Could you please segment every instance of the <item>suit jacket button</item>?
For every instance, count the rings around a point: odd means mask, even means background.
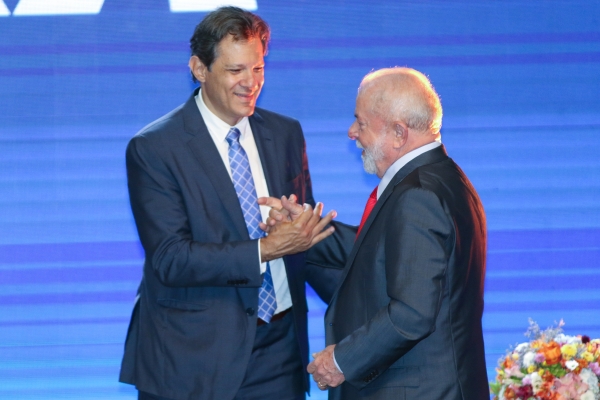
[[[246,309],[246,312],[248,316],[253,316],[255,312],[255,310],[251,307],[250,307]]]
[[[333,326],[334,324],[330,322],[329,325],[329,326]]]

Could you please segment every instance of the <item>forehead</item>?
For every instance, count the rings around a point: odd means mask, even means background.
[[[358,117],[365,118],[369,116],[371,109],[371,97],[370,93],[360,90],[357,95],[356,99],[356,103],[355,112]]]
[[[232,35],[228,35],[219,42],[217,48],[215,61],[230,62],[237,62],[258,60],[263,61],[263,50],[261,41],[257,38],[252,38],[239,40],[235,40]]]

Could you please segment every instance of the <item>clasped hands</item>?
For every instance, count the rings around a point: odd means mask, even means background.
[[[325,217],[321,218],[323,203],[317,203],[314,210],[309,204],[301,205],[297,204],[295,195],[291,195],[289,199],[284,196],[280,199],[269,197],[263,197],[258,199],[259,204],[271,207],[267,223],[261,223],[259,227],[269,234],[268,238],[281,236],[281,240],[272,243],[279,243],[283,252],[287,251],[297,245],[301,252],[306,250],[333,233],[334,227],[326,228],[327,224],[337,215],[335,211],[329,212]],[[307,367],[307,371],[312,375],[320,390],[326,390],[331,387],[336,387],[345,381],[345,377],[335,364],[333,353],[335,345],[330,345],[320,352],[312,354],[314,359]],[[263,247],[264,242],[260,242]]]
[[[296,198],[293,194],[289,199],[283,196],[281,200],[273,197],[262,197],[257,200],[259,204],[271,207],[270,216],[266,223],[260,223],[260,228],[269,234],[261,240],[261,261],[266,262],[286,255],[298,253],[307,250],[314,245],[334,233],[334,227],[326,227],[336,215],[336,211],[331,211],[322,218],[323,203],[318,203],[314,209],[308,204],[300,205],[296,203]]]

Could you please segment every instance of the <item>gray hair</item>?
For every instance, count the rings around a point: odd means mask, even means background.
[[[440,99],[428,78],[418,71],[408,68],[396,67],[374,71],[366,75],[361,84],[359,92],[372,87],[376,89],[373,93],[373,98],[371,111],[388,123],[397,120],[403,121],[409,128],[421,132],[427,132],[433,134],[438,134],[441,128],[442,118],[443,113]]]

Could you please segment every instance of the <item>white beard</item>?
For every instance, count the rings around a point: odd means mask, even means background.
[[[360,149],[364,150],[364,152],[361,156],[363,163],[363,167],[365,171],[370,174],[377,174],[377,164],[384,156],[383,149],[384,139],[383,135],[377,139],[373,145],[368,148],[364,148],[360,142],[356,139],[356,146]]]

